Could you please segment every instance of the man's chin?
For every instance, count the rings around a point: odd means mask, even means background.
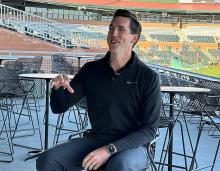
[[[120,50],[118,48],[114,47],[113,48],[109,48],[109,51],[112,53],[116,53]]]

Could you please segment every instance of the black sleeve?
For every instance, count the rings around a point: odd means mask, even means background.
[[[135,148],[142,145],[149,143],[155,137],[158,126],[160,114],[161,100],[161,94],[160,87],[159,76],[155,73],[150,81],[146,79],[142,90],[142,100],[140,112],[141,118],[141,128],[136,131],[131,133],[125,137],[122,138],[112,143],[115,145],[115,146],[118,152],[124,150],[131,148]]]
[[[81,69],[76,75],[70,83],[70,86],[74,89],[74,93],[69,93],[68,90],[61,87],[57,90],[56,90],[53,88],[51,92],[50,100],[50,104],[52,112],[55,113],[61,113],[65,112],[72,106],[76,103],[84,96],[83,85],[83,79],[82,81],[83,75],[83,70]]]

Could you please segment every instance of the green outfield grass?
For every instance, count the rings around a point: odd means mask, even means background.
[[[220,78],[220,65],[215,65],[211,66],[208,67],[204,68],[202,68],[197,70],[193,70],[192,68],[191,72],[193,72],[209,76],[211,76],[215,77]]]

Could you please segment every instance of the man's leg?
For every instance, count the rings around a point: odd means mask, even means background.
[[[36,165],[37,171],[81,171],[82,167],[81,168],[83,158],[91,151],[92,151],[97,148],[96,147],[95,143],[86,138],[76,138],[68,142],[49,149],[40,155],[36,161]]]
[[[133,149],[125,150],[116,154],[111,157],[106,165],[105,170],[106,171],[142,171],[148,166],[149,160],[147,153],[147,151],[145,147],[141,146],[142,147],[135,148]]]

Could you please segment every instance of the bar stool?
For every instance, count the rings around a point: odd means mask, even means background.
[[[194,153],[193,151],[193,156],[190,167],[190,170],[193,170],[195,160],[199,143],[204,126],[205,125],[213,126],[217,129],[214,130],[217,131],[220,133],[220,113],[219,115],[220,109],[220,93],[219,95],[209,96],[207,97],[206,102],[207,102],[205,106],[204,107],[204,113],[205,111],[204,117],[201,117],[201,121],[199,124],[199,129],[197,138]],[[206,166],[204,166],[201,168],[200,169],[211,167],[211,171],[213,171],[217,157],[220,146],[220,134],[217,135],[218,140],[217,147],[216,145],[216,150],[214,156],[213,161],[210,165]],[[217,103],[209,103],[214,99],[215,99]],[[212,99],[211,101],[209,100]]]
[[[6,68],[0,68],[0,82],[3,82],[2,87],[0,92],[0,96],[4,99],[4,105],[6,109],[10,110],[8,115],[10,127],[8,128],[10,133],[11,133],[11,138],[13,141],[13,145],[30,148],[36,148],[20,144],[16,142],[15,144],[15,139],[22,138],[26,136],[31,136],[35,134],[36,129],[38,130],[40,141],[40,148],[42,148],[42,144],[41,135],[37,110],[36,107],[37,127],[34,126],[33,119],[33,115],[30,108],[29,103],[30,98],[34,96],[33,90],[35,85],[33,81],[31,80],[24,80],[19,78],[18,74],[15,70]],[[21,117],[23,117],[28,118],[26,123],[21,123]],[[29,124],[31,128],[27,128],[27,124]],[[27,110],[26,114],[22,111]]]
[[[57,145],[60,141],[59,140],[61,135],[70,134],[77,134],[81,131],[86,130],[88,125],[88,115],[87,111],[86,100],[83,98],[76,104],[72,107],[65,113],[59,114],[58,117],[56,126],[55,131],[54,139],[53,142],[53,146]],[[66,117],[69,122],[70,127],[65,126],[64,122],[65,118]]]
[[[163,104],[162,107],[160,119],[159,124],[159,130],[165,128],[167,129],[162,147],[161,153],[159,161],[155,163],[159,165],[158,168],[158,170],[163,170],[164,168],[164,166],[168,166],[167,162],[166,164],[166,159],[168,154],[170,143],[170,141],[173,135],[173,129],[177,126],[177,123],[180,127],[180,134],[181,136],[183,153],[173,151],[172,154],[183,156],[184,162],[184,166],[177,165],[173,165],[172,163],[172,167],[178,168],[181,169],[188,170],[187,158],[191,158],[193,157],[186,154],[185,141],[185,137],[183,129],[183,126],[179,119],[180,115],[182,111],[183,106],[182,105],[178,103],[179,104]],[[177,108],[178,106],[178,110],[175,116],[173,117],[168,117],[166,114],[166,108],[171,106],[175,106]],[[172,132],[171,132],[169,133],[169,131],[170,126],[172,128]],[[169,134],[169,135],[168,137],[168,132]]]

